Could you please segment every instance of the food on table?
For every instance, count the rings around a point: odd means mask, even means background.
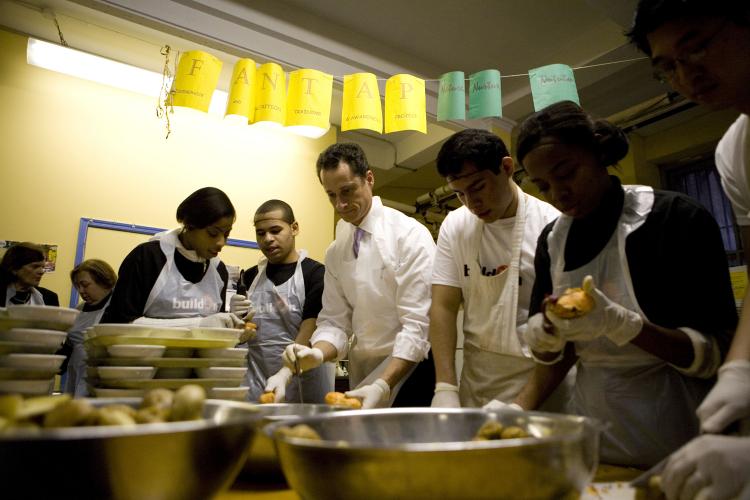
[[[290,427],[280,427],[275,432],[275,436],[283,436],[300,438],[314,440],[322,440],[321,436],[313,429],[309,426],[305,424],[300,424]]]
[[[206,396],[205,390],[200,386],[190,384],[182,387],[175,392],[163,388],[147,391],[138,409],[124,404],[112,404],[96,408],[88,399],[71,399],[70,395],[46,396],[25,399],[19,395],[0,395],[0,433],[9,432],[18,429],[30,429],[112,425],[129,426],[144,423],[161,423],[171,421],[193,420],[202,418],[203,409]]]
[[[361,401],[357,398],[351,398],[347,397],[344,393],[338,392],[328,392],[325,397],[325,403],[336,406],[345,406],[354,409],[361,409],[362,405]]]
[[[259,398],[259,403],[264,404],[274,403],[275,401],[275,396],[274,392],[264,392]]]
[[[529,434],[521,428],[517,426],[504,426],[499,422],[492,420],[488,420],[479,429],[472,440],[477,441],[509,439],[529,437]]]

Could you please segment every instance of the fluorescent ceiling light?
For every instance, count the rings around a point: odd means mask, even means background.
[[[134,92],[155,98],[159,96],[162,88],[163,78],[162,74],[59,45],[29,37],[27,47],[27,62],[35,66],[110,86]],[[212,99],[209,110],[211,114],[223,116],[228,94],[219,90],[215,90],[212,95]],[[171,81],[167,81],[167,85],[171,86]]]

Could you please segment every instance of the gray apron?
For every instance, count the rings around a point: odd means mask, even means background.
[[[180,273],[176,266],[174,258],[179,230],[172,230],[158,235],[161,249],[165,255],[167,260],[150,293],[144,309],[143,316],[154,318],[164,318],[168,319],[183,318],[205,317],[220,312],[222,302],[221,291],[224,285],[223,281],[218,271],[219,257],[212,258],[208,263],[208,269],[200,282],[193,283],[185,279]]]
[[[77,317],[74,324],[68,332],[68,338],[72,346],[72,352],[68,363],[65,388],[64,392],[75,395],[73,397],[84,397],[88,396],[88,391],[86,385],[87,355],[84,346],[84,331],[91,326],[98,324],[112,296],[101,309],[86,312],[82,311]]]
[[[248,296],[257,309],[252,321],[257,325],[257,336],[248,343],[248,370],[245,381],[249,389],[247,397],[248,401],[256,401],[264,391],[268,378],[283,368],[282,355],[286,346],[294,342],[302,322],[302,315],[305,298],[305,287],[301,264],[306,257],[306,251],[300,250],[294,275],[284,283],[276,287],[266,275],[268,260],[262,257],[258,265],[258,274],[248,290]],[[286,390],[286,401],[292,403],[324,403],[325,394],[334,390],[335,368],[334,363],[325,363],[319,367],[305,372],[298,377],[294,376]],[[299,393],[300,380],[302,384],[302,400]]]
[[[571,408],[573,412],[598,419],[608,424],[602,435],[600,459],[603,463],[634,466],[651,466],[668,455],[697,434],[699,430],[695,410],[705,394],[706,382],[684,376],[663,360],[631,344],[619,347],[603,335],[591,341],[577,341],[574,346],[579,357],[577,376]],[[554,293],[559,294],[569,287],[580,287],[584,276],[591,274],[598,288],[611,300],[646,317],[635,298],[625,250],[626,237],[643,224],[652,208],[654,199],[653,189],[645,186],[623,186],[625,193],[624,207],[616,229],[607,245],[592,261],[573,271],[564,271],[564,249],[572,218],[561,214],[548,238]]]

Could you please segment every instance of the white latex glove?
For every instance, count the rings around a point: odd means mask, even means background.
[[[324,360],[324,354],[320,349],[308,347],[303,345],[294,343],[287,346],[282,355],[283,364],[295,373],[298,364],[300,372],[308,371],[321,365]]]
[[[286,387],[289,383],[292,377],[292,372],[288,367],[284,366],[278,372],[267,379],[267,382],[264,390],[267,392],[274,392],[274,402],[279,403],[285,401],[285,395]]]
[[[492,410],[504,410],[523,411],[523,408],[519,405],[515,403],[505,403],[496,399],[494,399],[489,402],[483,406],[483,409]]]
[[[719,433],[736,420],[750,417],[750,360],[734,360],[724,364],[718,371],[718,381],[699,407],[696,412],[701,422],[701,427],[704,432],[711,433]]]
[[[230,298],[229,311],[241,318],[249,320],[253,317],[256,311],[253,304],[245,295],[239,294],[235,294]]]
[[[570,319],[563,319],[551,313],[547,317],[566,341],[589,341],[599,337],[605,335],[618,346],[624,346],[640,333],[643,326],[643,318],[636,312],[630,310],[611,300],[595,287],[592,276],[586,276],[583,281],[583,288],[593,297],[595,304],[591,311],[581,317]]]
[[[431,407],[455,408],[459,408],[461,407],[458,394],[458,387],[452,384],[441,382],[437,382],[436,385],[433,398],[431,402]]]
[[[199,322],[198,326],[203,327],[230,328],[239,329],[244,327],[244,321],[243,321],[233,313],[220,312],[201,318]]]
[[[662,487],[668,499],[693,499],[700,491],[700,498],[708,498],[718,500],[734,498],[739,494],[750,476],[750,438],[713,435],[704,435],[691,441],[669,457],[662,475]]]
[[[552,324],[547,321],[544,313],[540,312],[530,317],[526,325],[526,329],[521,333],[526,344],[533,350],[539,352],[560,352],[563,348],[565,344],[565,339],[556,330]]]
[[[383,379],[379,378],[372,384],[366,385],[354,390],[348,391],[344,394],[348,397],[355,397],[362,400],[362,409],[367,409],[387,406],[390,398],[390,386]]]

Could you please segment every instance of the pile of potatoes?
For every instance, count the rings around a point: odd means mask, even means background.
[[[504,426],[500,423],[493,420],[489,420],[482,425],[475,435],[472,440],[479,441],[521,438],[530,437],[530,435],[523,429],[517,426]]]
[[[19,395],[8,395],[0,396],[0,433],[11,432],[16,429],[33,429],[90,426],[104,426],[111,425],[132,426],[143,423],[153,423],[195,420],[202,418],[203,410],[206,394],[204,389],[197,385],[186,385],[175,391],[161,388],[148,391],[138,408],[122,404],[112,404],[95,408],[87,399],[71,399],[70,395],[45,396],[26,399]]]

